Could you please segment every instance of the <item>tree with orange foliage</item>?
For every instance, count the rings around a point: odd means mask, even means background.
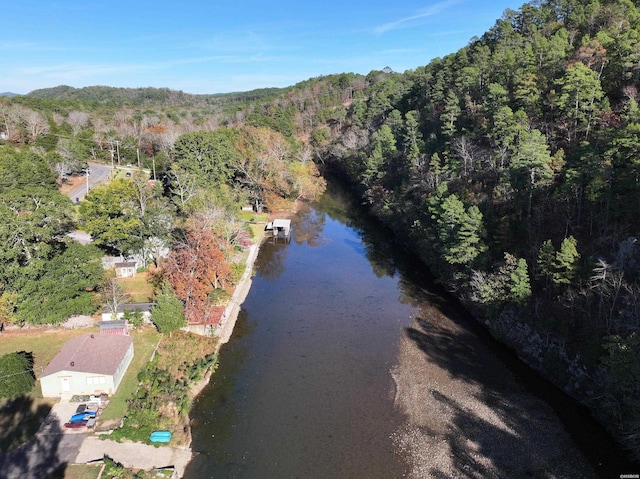
[[[213,290],[224,286],[225,282],[231,277],[231,269],[213,231],[197,220],[193,219],[187,223],[185,242],[177,248],[171,251],[164,263],[164,275],[171,285],[174,293],[182,300],[185,306],[185,315],[189,321],[196,322],[207,321],[212,313],[212,306],[208,296]]]
[[[280,200],[292,201],[297,199],[312,200],[324,191],[326,184],[320,175],[314,163],[308,160],[308,155],[302,153],[297,160],[294,149],[282,134],[263,127],[244,126],[237,131],[234,147],[240,156],[233,165],[236,173],[235,180],[247,193],[258,212],[263,205],[271,209]]]

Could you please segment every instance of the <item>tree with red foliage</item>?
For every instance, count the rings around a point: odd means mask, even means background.
[[[185,242],[169,254],[164,265],[164,276],[170,283],[174,292],[183,302],[185,306],[185,315],[190,322],[207,322],[213,311],[213,306],[209,300],[208,296],[213,290],[224,286],[225,282],[231,277],[231,268],[226,259],[224,253],[218,245],[218,240],[212,230],[196,221],[191,221],[187,225]]]

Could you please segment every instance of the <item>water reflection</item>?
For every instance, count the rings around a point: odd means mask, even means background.
[[[213,374],[210,384],[196,399],[193,406],[195,413],[191,422],[192,431],[193,449],[196,454],[214,454],[217,461],[225,462],[224,449],[207,449],[200,446],[209,442],[213,437],[217,441],[226,442],[231,438],[234,428],[241,414],[235,396],[242,387],[239,381],[239,374],[250,355],[250,351],[241,339],[252,333],[256,327],[256,323],[248,320],[246,311],[241,310],[235,325],[233,334],[237,340],[225,347],[225,366]]]
[[[395,359],[395,342],[412,315],[410,309],[398,303],[398,278],[374,275],[357,230],[346,226],[334,217],[345,218],[333,199],[301,211],[292,222],[294,235],[290,244],[265,243],[259,253],[253,285],[242,310],[244,315],[239,326],[249,325],[250,331],[233,337],[221,352],[220,365],[210,386],[202,392],[193,410],[194,448],[199,452],[186,471],[185,478],[228,477],[296,477],[315,478],[338,477],[403,477],[405,466],[400,456],[396,455],[391,438],[399,420],[391,402],[393,384],[388,372]]]
[[[322,235],[326,222],[326,213],[310,207],[308,204],[304,204],[300,209],[292,221],[294,236],[294,240],[297,244],[301,244],[305,243],[312,247],[321,245],[326,239]]]
[[[589,472],[547,406],[529,396],[488,348],[458,320],[457,308],[435,289],[427,272],[395,242],[389,232],[368,221],[361,210],[347,200],[347,194],[330,185],[328,192],[316,206],[301,211],[293,221],[293,241],[288,244],[265,243],[256,263],[257,273],[231,340],[222,350],[219,367],[210,386],[203,391],[194,408],[194,449],[200,452],[188,467],[184,478],[288,478],[505,477],[516,470],[516,477],[589,477]],[[562,458],[567,456],[573,459],[569,465]]]
[[[289,250],[287,244],[279,243],[271,245],[268,248],[262,247],[254,266],[255,270],[259,273],[262,278],[268,281],[275,281],[282,275],[285,270],[285,265]],[[295,237],[295,233],[292,231],[292,237]]]

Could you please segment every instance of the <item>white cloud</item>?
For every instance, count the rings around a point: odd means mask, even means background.
[[[413,15],[375,27],[373,31],[378,34],[386,33],[386,32],[402,28],[407,28],[416,23],[416,21],[437,15],[449,8],[461,2],[458,0],[446,0],[430,6],[420,11]]]

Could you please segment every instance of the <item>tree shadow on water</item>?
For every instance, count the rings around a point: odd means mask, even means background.
[[[63,442],[72,443],[71,453],[76,454],[81,438],[85,435],[80,435],[65,441],[65,436],[60,420],[54,419],[50,417],[51,406],[47,404],[36,404],[30,396],[22,396],[5,405],[0,412],[0,429],[2,433],[2,448],[0,452],[0,479],[47,478],[53,478],[64,477],[64,471],[69,461],[69,451],[64,450]]]

